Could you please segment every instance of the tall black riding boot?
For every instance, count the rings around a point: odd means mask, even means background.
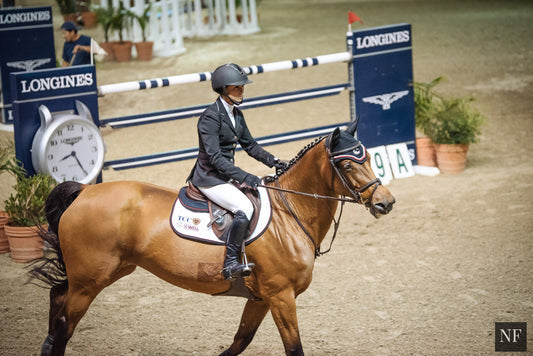
[[[234,219],[229,229],[229,233],[226,248],[226,254],[224,262],[223,275],[226,280],[231,280],[237,276],[241,276],[245,277],[251,275],[251,269],[255,266],[252,262],[246,265],[240,263],[239,258],[249,221],[244,212],[239,210],[234,216]]]

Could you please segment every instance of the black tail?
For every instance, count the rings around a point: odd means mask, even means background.
[[[40,232],[41,237],[49,246],[53,251],[52,255],[47,253],[44,257],[34,260],[30,267],[30,281],[37,280],[42,282],[49,287],[60,285],[67,283],[66,270],[60,246],[58,234],[58,227],[61,216],[78,196],[83,188],[82,184],[73,181],[69,181],[57,185],[52,191],[48,197],[45,206],[45,212],[49,225],[48,231],[42,230]]]

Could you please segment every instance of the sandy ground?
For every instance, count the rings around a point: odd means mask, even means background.
[[[265,0],[259,5],[261,32],[250,36],[186,40],[187,51],[179,57],[157,58],[147,63],[100,63],[97,68],[99,85],[211,70],[219,64],[230,61],[250,65],[344,51],[347,10],[358,13],[366,28],[404,22],[413,24],[413,59],[415,81],[428,81],[442,74],[447,78],[440,90],[445,94],[476,97],[475,105],[489,118],[479,144],[471,146],[465,172],[458,175],[420,176],[394,181],[388,186],[398,201],[391,215],[375,221],[362,207],[348,207],[331,253],[317,259],[313,283],[298,299],[298,314],[304,349],[308,355],[482,355],[494,354],[494,321],[532,322],[533,189],[533,114],[533,3],[529,1],[407,1],[344,1]],[[82,320],[66,350],[69,355],[216,355],[230,345],[245,301],[239,298],[217,298],[184,291],[162,281],[140,269],[102,292]],[[0,254],[0,355],[37,355],[47,332],[48,291],[26,284],[25,267]],[[343,96],[245,111],[251,131],[258,136],[345,121],[349,115],[347,96]],[[195,120],[184,121],[104,132],[109,159],[196,146]],[[207,83],[107,96],[99,100],[101,118],[106,118],[211,102],[214,98]],[[331,64],[315,68],[253,76],[254,84],[247,87],[248,97],[343,82],[347,76],[345,64]],[[182,186],[193,161],[187,161],[140,169],[104,172],[104,180],[134,179],[171,187]],[[284,351],[273,321],[268,315],[245,355],[280,355]],[[274,154],[291,159],[307,141],[269,147]],[[267,174],[269,170],[239,154],[238,164],[258,174]],[[9,179],[1,177],[0,197],[3,202],[8,193]],[[87,34],[101,40],[101,30],[86,30]],[[62,43],[57,31],[57,48]]]

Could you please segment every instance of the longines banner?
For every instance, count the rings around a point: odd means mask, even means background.
[[[411,160],[416,164],[415,147],[414,95],[411,83],[413,79],[411,40],[411,24],[397,24],[386,26],[353,31],[353,61],[356,103],[356,115],[360,115],[358,134],[368,147],[375,147],[406,142]]]
[[[2,123],[13,123],[12,102],[10,84],[10,73],[19,72],[30,72],[37,69],[56,68],[56,61],[53,31],[52,11],[51,7],[38,7],[34,8],[18,8],[0,9],[0,72],[3,104]]]
[[[16,156],[24,165],[30,175],[36,173],[32,165],[31,152],[33,139],[40,126],[41,121],[38,108],[42,105],[46,106],[51,113],[69,113],[76,114],[76,101],[81,101],[89,110],[95,124],[99,126],[97,87],[96,72],[95,67],[91,65],[80,65],[71,67],[36,70],[29,72],[18,72],[10,75],[13,98],[12,106],[13,110],[14,134],[16,150]]]

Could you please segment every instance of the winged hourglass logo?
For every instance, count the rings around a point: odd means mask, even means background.
[[[50,62],[52,60],[49,58],[44,58],[40,59],[36,59],[20,61],[10,62],[6,62],[7,66],[12,68],[21,69],[27,72],[30,72],[34,70],[34,69],[43,65]]]
[[[381,105],[383,110],[389,110],[392,103],[407,95],[409,93],[408,89],[403,91],[395,92],[368,97],[361,99],[365,102],[374,104]]]

